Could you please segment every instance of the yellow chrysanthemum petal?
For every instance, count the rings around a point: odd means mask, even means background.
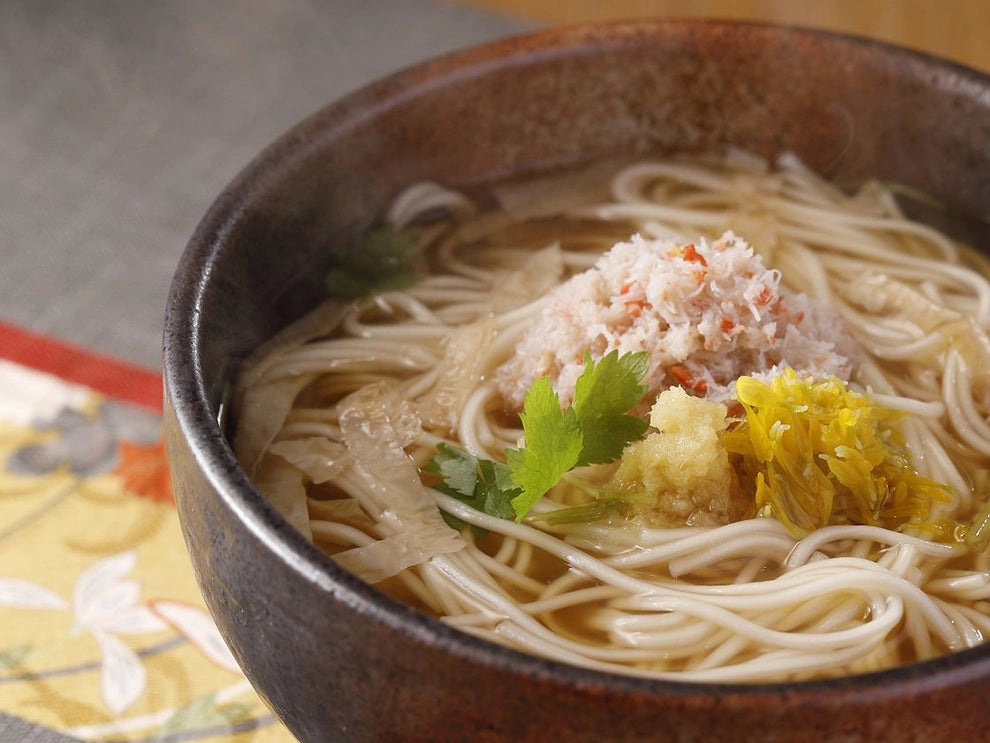
[[[800,378],[788,367],[768,383],[752,377],[741,377],[737,382],[737,396],[745,415],[744,420],[722,439],[727,449],[742,458],[741,470],[749,477],[758,512],[775,516],[797,535],[834,523],[863,523],[898,528],[908,524],[934,534],[945,534],[947,526],[928,522],[932,503],[950,499],[949,487],[925,478],[913,469],[895,423],[903,414],[876,404],[871,397],[852,390],[837,377],[816,380]]]

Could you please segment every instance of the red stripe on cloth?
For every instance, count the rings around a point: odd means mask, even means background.
[[[88,387],[101,394],[160,412],[162,407],[162,385],[160,373],[110,357],[97,354],[65,342],[31,332],[0,321],[0,357],[27,367],[51,374],[67,381]]]

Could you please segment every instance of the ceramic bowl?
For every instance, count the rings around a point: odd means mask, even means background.
[[[232,376],[246,353],[319,300],[331,258],[327,248],[365,229],[403,185],[426,177],[486,198],[486,184],[609,157],[738,146],[765,156],[791,150],[824,175],[845,182],[873,176],[920,188],[972,217],[973,238],[989,247],[985,220],[990,211],[990,78],[914,52],[856,38],[780,27],[723,22],[642,21],[551,30],[465,50],[398,72],[318,111],[267,148],[222,192],[197,229],[179,265],[169,297],[164,335],[165,421],[175,494],[188,549],[209,610],[252,684],[300,741],[805,741],[953,741],[985,739],[990,722],[990,645],[881,673],[804,683],[736,685],[675,683],[614,675],[562,665],[475,639],[388,598],[339,568],[277,515],[237,465],[220,424]]]

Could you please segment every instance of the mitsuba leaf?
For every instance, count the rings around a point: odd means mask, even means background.
[[[508,519],[513,518],[514,512],[511,501],[518,493],[518,489],[512,481],[509,468],[502,463],[482,458],[479,462],[480,483],[484,486],[481,494],[483,501],[483,511],[488,514],[499,518]]]
[[[442,443],[437,445],[437,454],[424,466],[424,470],[440,476],[442,480],[434,488],[469,505],[476,510],[498,518],[511,519],[516,515],[511,503],[511,499],[520,493],[520,489],[512,483],[508,467],[501,463],[485,459],[480,459],[461,449]],[[453,528],[461,532],[467,525],[464,521],[444,512],[443,518]]]
[[[583,434],[583,447],[577,462],[578,466],[607,463],[619,457],[626,444],[642,437],[649,425],[646,420],[625,414],[640,402],[647,388],[639,383],[646,373],[648,362],[647,352],[632,353],[619,356],[618,351],[612,351],[595,364],[589,355],[585,354],[585,370],[577,380],[572,408],[575,412]]]
[[[355,238],[338,256],[337,265],[327,273],[325,283],[328,291],[332,296],[344,299],[358,298],[374,291],[405,288],[415,283],[421,276],[421,257],[418,250],[418,234],[412,230],[398,230],[386,223],[373,228]]]
[[[479,477],[477,458],[467,452],[440,442],[437,446],[437,453],[422,469],[441,476],[443,481],[435,486],[437,490],[460,500],[474,498]]]
[[[565,409],[561,408],[559,397],[547,378],[538,379],[526,394],[521,419],[525,442],[518,448],[506,449],[506,464],[476,457],[455,447],[440,443],[437,453],[423,469],[441,477],[436,489],[492,516],[520,521],[527,515],[535,503],[557,484],[566,473],[578,466],[607,463],[617,458],[628,443],[640,439],[648,427],[648,422],[626,413],[639,403],[646,388],[639,383],[647,368],[647,353],[622,355],[612,351],[596,364],[586,355],[585,369],[576,384],[573,404]],[[463,529],[464,523],[444,513],[444,517],[454,528]]]
[[[525,447],[506,450],[507,463],[512,473],[512,481],[523,490],[511,502],[519,521],[547,491],[559,482],[561,477],[578,463],[583,446],[582,428],[574,409],[561,410],[559,397],[545,377],[537,380],[526,394],[523,412],[520,416],[525,438]]]

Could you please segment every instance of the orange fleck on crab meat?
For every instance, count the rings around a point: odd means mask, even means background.
[[[703,394],[707,392],[708,388],[707,381],[695,379],[684,365],[676,364],[668,368],[670,375],[685,388]]]
[[[640,317],[644,308],[646,303],[644,299],[638,298],[623,298],[622,301],[626,308],[628,315],[634,318]],[[626,282],[620,289],[620,296],[624,297],[629,294],[634,286],[636,286],[635,282]]]
[[[775,297],[772,291],[767,286],[763,286],[760,292],[753,301],[757,306],[766,306],[770,304],[774,301]]]
[[[705,267],[708,265],[706,259],[698,253],[694,244],[688,244],[683,248],[682,255],[683,260],[690,262],[695,262],[700,264]]]

